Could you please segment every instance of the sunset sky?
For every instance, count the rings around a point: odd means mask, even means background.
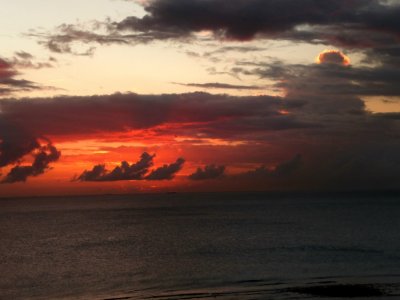
[[[183,191],[324,190],[392,190],[400,187],[400,2],[395,0],[130,0],[0,0],[0,175],[0,196],[28,196]]]

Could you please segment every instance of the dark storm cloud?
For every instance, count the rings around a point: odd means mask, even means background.
[[[154,33],[177,33],[181,36],[189,35],[193,32],[198,32],[204,30],[210,30],[227,37],[239,40],[250,40],[258,33],[272,34],[292,29],[297,25],[306,24],[322,24],[329,23],[333,11],[337,12],[338,18],[342,17],[344,10],[348,11],[348,1],[299,1],[287,0],[275,1],[253,0],[234,0],[230,1],[220,0],[207,1],[201,0],[188,1],[182,0],[159,0],[148,2],[144,7],[147,13],[143,18],[129,17],[117,24],[117,29]],[[363,7],[367,1],[357,1],[357,7]]]
[[[168,165],[165,165],[154,170],[148,175],[147,175],[145,179],[148,180],[172,180],[175,176],[175,174],[181,170],[185,162],[186,161],[182,158],[178,158],[175,162]]]
[[[246,90],[252,90],[257,89],[255,90],[263,89],[263,87],[254,85],[232,85],[232,84],[213,82],[215,83],[174,83],[176,84],[184,86],[191,87],[209,89],[227,89]]]
[[[86,170],[79,176],[74,180],[81,181],[112,181],[135,180],[143,180],[146,174],[153,165],[153,159],[156,155],[151,155],[146,152],[144,152],[141,156],[140,160],[133,164],[129,164],[127,161],[122,161],[120,165],[115,167],[112,171],[107,171],[104,165],[98,165],[94,166],[92,170],[88,171]]]
[[[61,154],[52,144],[48,144],[48,145],[38,148],[38,152],[34,154],[34,160],[31,166],[24,166],[18,165],[12,168],[6,176],[0,183],[6,183],[25,182],[28,177],[34,177],[42,174],[50,168],[49,164],[58,160]]]
[[[367,30],[393,33],[397,35],[400,31],[400,24],[398,17],[400,10],[400,5],[385,5],[379,0],[327,0],[323,1],[313,0],[286,0],[276,1],[254,0],[197,0],[193,1],[177,0],[157,0],[147,2],[144,7],[147,13],[143,18],[129,17],[117,24],[118,29],[150,33],[178,33],[182,36],[208,29],[218,35],[237,40],[248,40],[253,38],[258,34],[276,38],[289,32],[297,33],[302,32],[298,25],[334,26],[349,30]],[[324,36],[320,34],[319,39],[323,40]]]
[[[203,168],[198,168],[194,173],[188,176],[189,179],[194,180],[202,180],[215,179],[220,177],[224,175],[225,170],[225,166],[218,166],[214,164],[210,164],[212,165],[207,165],[202,169]]]
[[[79,176],[73,179],[73,181],[88,181],[101,182],[118,181],[141,180],[170,180],[174,178],[175,174],[181,170],[184,163],[184,159],[180,158],[174,163],[160,167],[149,172],[150,169],[153,165],[153,160],[156,155],[151,155],[146,152],[144,152],[141,156],[140,160],[133,164],[123,161],[119,166],[115,167],[112,171],[108,171],[104,165],[100,164],[93,167],[92,170],[86,170]]]

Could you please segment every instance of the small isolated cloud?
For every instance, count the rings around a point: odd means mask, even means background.
[[[172,180],[175,176],[175,174],[181,170],[185,161],[183,158],[178,158],[176,162],[168,165],[165,165],[152,171],[146,178],[146,180]]]
[[[340,51],[336,50],[325,50],[319,54],[316,60],[318,64],[331,64],[347,66],[351,64],[350,58]]]
[[[146,152],[144,152],[136,163],[130,165],[127,161],[123,161],[111,171],[107,170],[104,164],[95,165],[91,170],[86,170],[79,176],[73,179],[73,181],[79,181],[86,182],[84,181],[101,182],[117,181],[140,180],[168,180],[173,179],[176,173],[183,167],[184,159],[180,158],[174,163],[153,170],[149,173],[150,168],[154,165],[153,161],[155,154],[151,155]]]
[[[27,52],[23,51],[19,51],[15,52],[15,54],[18,58],[25,59],[33,59],[34,57],[33,55]]]
[[[28,177],[34,177],[44,173],[46,170],[50,169],[49,164],[58,160],[61,156],[61,152],[57,150],[57,148],[50,143],[48,145],[40,147],[37,153],[34,154],[34,160],[31,166],[24,166],[18,165],[12,168],[5,178],[3,179],[1,183],[6,183],[25,182]]]
[[[225,171],[225,166],[218,166],[214,164],[210,164],[212,165],[207,165],[202,169],[203,168],[198,168],[193,174],[189,175],[188,179],[195,180],[202,180],[215,179],[223,176]]]
[[[11,64],[15,67],[19,69],[33,69],[52,68],[53,66],[51,57],[48,61],[44,61],[38,62],[33,55],[27,52],[23,51],[16,51],[15,54],[14,58],[11,60]]]

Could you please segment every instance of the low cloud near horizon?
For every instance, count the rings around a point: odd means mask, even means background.
[[[176,162],[151,170],[149,169],[154,165],[153,161],[155,154],[151,155],[146,152],[144,152],[136,163],[130,164],[126,161],[122,161],[121,164],[110,171],[107,170],[105,165],[97,165],[92,168],[92,170],[86,170],[80,175],[73,179],[73,181],[82,181],[80,182],[89,181],[96,182],[119,181],[146,180],[172,180],[175,176],[182,168],[185,161],[183,158],[178,158]]]

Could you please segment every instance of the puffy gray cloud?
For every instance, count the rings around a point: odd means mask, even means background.
[[[112,181],[135,180],[143,180],[146,174],[153,165],[153,159],[156,155],[151,155],[146,152],[144,152],[141,156],[140,160],[133,164],[129,164],[127,161],[122,161],[120,165],[115,167],[112,171],[107,171],[104,165],[98,165],[94,166],[92,170],[86,170],[74,180],[79,181]]]
[[[80,175],[76,178],[73,178],[73,181],[102,181],[102,180],[106,174],[107,175],[108,173],[104,164],[100,164],[93,167],[92,170],[86,170]]]
[[[189,175],[188,179],[195,180],[202,180],[215,179],[223,176],[225,171],[225,166],[220,166],[213,164],[209,165],[207,165],[202,169],[203,168],[198,168],[193,174]]]
[[[178,158],[175,162],[168,165],[165,165],[154,170],[148,175],[146,176],[146,180],[172,180],[175,176],[175,174],[181,170],[185,162],[186,161],[182,158]]]
[[[154,165],[153,160],[156,154],[151,155],[146,152],[144,152],[136,163],[130,164],[123,160],[120,165],[117,166],[109,172],[104,164],[100,164],[93,167],[92,170],[86,170],[80,175],[73,179],[73,181],[89,181],[102,182],[117,181],[140,180],[170,180],[174,178],[175,174],[181,170],[185,161],[183,158],[179,158],[175,163],[169,164],[150,171],[150,168]]]

